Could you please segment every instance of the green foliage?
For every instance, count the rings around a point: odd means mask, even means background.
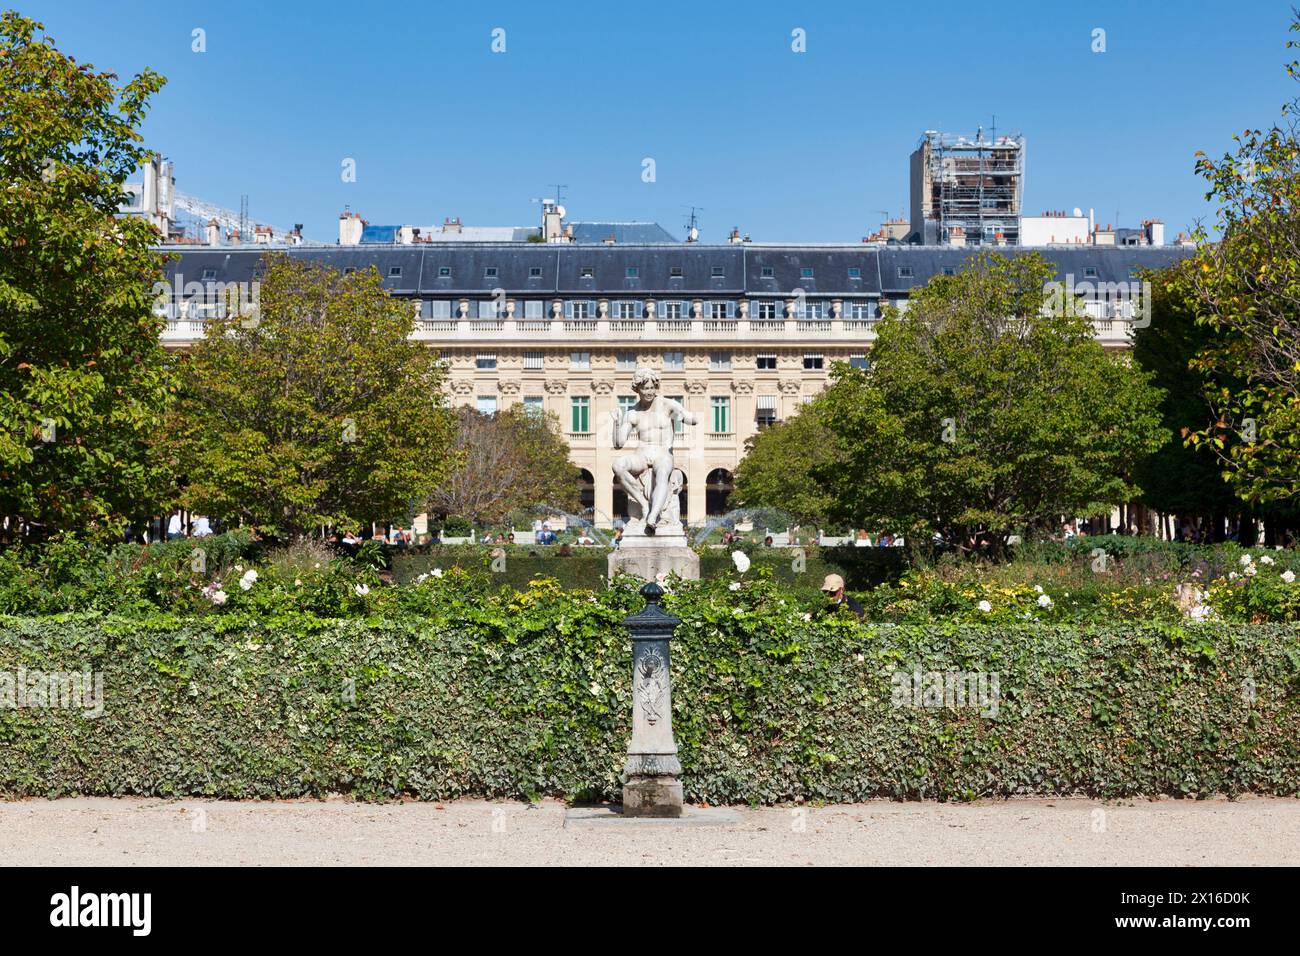
[[[962,550],[983,538],[999,553],[1009,537],[1065,514],[1095,514],[1134,497],[1138,490],[1129,479],[1136,460],[1162,443],[1157,406],[1160,395],[1144,374],[1097,344],[1087,321],[1070,308],[1049,309],[1054,268],[1037,254],[1008,259],[992,254],[980,256],[960,275],[937,277],[916,293],[906,311],[886,310],[867,371],[836,366],[830,388],[817,400],[837,441],[837,459],[813,472],[835,501],[837,515],[855,527],[882,528],[927,543],[935,532]]]
[[[745,454],[736,470],[733,503],[743,507],[767,507],[779,510],[798,521],[820,526],[828,524],[833,503],[829,494],[813,478],[814,467],[833,465],[835,458],[834,435],[824,420],[826,404],[815,402],[806,406],[786,421],[770,426],[748,439]]]
[[[1215,452],[1234,491],[1248,502],[1295,501],[1300,494],[1300,255],[1300,131],[1296,120],[1300,99],[1283,108],[1283,121],[1267,130],[1247,129],[1233,137],[1237,148],[1216,161],[1199,152],[1195,171],[1209,184],[1206,198],[1219,204],[1216,226],[1221,238],[1211,244],[1204,228],[1197,234],[1202,243],[1189,272],[1196,305],[1213,335],[1197,356],[1193,366],[1214,381],[1208,397],[1218,417],[1211,426],[1192,433],[1188,439]],[[1287,65],[1287,75],[1300,80],[1300,60]],[[1300,31],[1300,16],[1292,23],[1291,32]],[[1288,49],[1300,45],[1291,39]]]
[[[284,798],[341,792],[362,799],[485,797],[615,799],[631,712],[629,643],[620,623],[641,602],[627,586],[589,593],[540,582],[522,593],[490,589],[484,580],[449,571],[411,588],[391,589],[401,602],[384,613],[341,620],[249,610],[213,616],[127,618],[93,615],[0,620],[0,671],[103,671],[104,714],[91,718],[73,709],[0,709],[0,792],[9,798],[79,794]],[[682,619],[673,646],[674,721],[688,799],[711,802],[860,801],[875,797],[961,799],[1025,794],[1125,797],[1146,794],[1300,794],[1300,630],[1293,626],[864,625],[846,618],[820,618],[771,581],[746,581],[736,591],[723,580],[675,587],[665,605]],[[997,710],[910,706],[896,695],[895,674],[914,671],[998,673]]]
[[[454,429],[441,394],[442,368],[435,352],[408,338],[414,319],[409,305],[388,296],[374,268],[345,275],[325,266],[278,255],[269,257],[260,284],[258,313],[210,323],[205,338],[181,359],[182,387],[170,427],[185,486],[184,501],[191,509],[286,536],[309,533],[323,526],[353,527],[409,516],[456,462],[449,451]]]
[[[579,508],[578,471],[569,461],[569,448],[561,433],[559,419],[553,414],[535,414],[519,403],[487,416],[466,405],[458,409],[455,450],[459,464],[431,494],[427,508],[434,515],[460,515],[480,525],[493,525],[513,513],[533,506],[544,507],[550,511],[575,511]]]
[[[1208,589],[1205,601],[1215,614],[1226,620],[1257,623],[1282,621],[1289,622],[1300,621],[1300,585],[1296,582],[1300,575],[1294,567],[1300,562],[1291,561],[1292,568],[1278,561],[1271,555],[1254,556],[1247,553],[1243,555],[1238,567],[1227,576],[1215,580]]]
[[[1182,440],[1188,432],[1202,429],[1215,415],[1206,398],[1207,381],[1205,375],[1191,368],[1192,360],[1213,341],[1213,331],[1198,319],[1198,309],[1191,291],[1191,271],[1195,264],[1186,260],[1151,277],[1151,322],[1134,332],[1132,352],[1133,362],[1153,375],[1153,382],[1163,393],[1159,406],[1166,441],[1137,465],[1136,480],[1143,490],[1142,500],[1162,512],[1185,515],[1241,512],[1243,504],[1221,477],[1222,467],[1214,455],[1203,453]]]
[[[124,183],[146,155],[138,131],[149,99],[165,81],[148,69],[120,87],[114,74],[76,63],[40,34],[41,25],[12,11],[0,15],[0,299],[0,515],[10,517],[11,529],[30,521],[39,534],[77,533],[116,537],[125,521],[150,517],[170,493],[169,474],[153,446],[172,387],[159,337],[161,322],[151,311],[150,284],[161,278],[161,258],[149,248],[160,236],[143,218],[116,218]]]
[[[404,584],[436,568],[445,570],[455,566],[472,571],[490,571],[493,582],[525,590],[531,580],[549,577],[568,589],[590,589],[603,587],[608,570],[608,550],[592,547],[573,548],[570,556],[561,557],[557,547],[506,546],[504,570],[491,571],[493,548],[472,545],[436,547],[414,555],[394,558],[394,580]],[[728,580],[763,575],[801,590],[808,599],[815,596],[827,573],[840,573],[852,589],[865,588],[899,576],[905,554],[899,549],[804,548],[802,565],[795,564],[796,550],[746,548],[753,566],[745,576],[738,575],[729,550],[708,548],[700,554],[701,574],[706,579],[722,578]]]

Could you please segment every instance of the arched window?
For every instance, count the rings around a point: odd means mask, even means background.
[[[587,469],[579,469],[578,486],[580,501],[580,514],[586,517],[594,516],[595,506],[595,484],[593,475]]]
[[[729,509],[729,499],[734,487],[731,473],[725,469],[715,469],[708,474],[706,481],[706,515],[711,516],[725,514]]]

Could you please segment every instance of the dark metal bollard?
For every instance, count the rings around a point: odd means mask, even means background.
[[[682,815],[683,799],[680,778],[681,768],[672,731],[672,722],[669,642],[680,619],[661,610],[658,605],[664,591],[657,583],[649,582],[639,590],[647,603],[645,609],[625,620],[633,645],[633,728],[624,770],[623,815],[629,817],[678,817]]]

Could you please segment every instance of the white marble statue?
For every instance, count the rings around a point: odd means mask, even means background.
[[[675,498],[673,486],[675,425],[678,420],[691,425],[697,424],[698,418],[678,402],[659,395],[660,377],[656,369],[640,368],[634,372],[632,387],[638,398],[637,404],[625,412],[620,409],[612,411],[614,449],[622,449],[631,436],[637,438],[637,448],[613,461],[613,469],[630,502],[638,506],[644,519],[644,534],[654,534],[658,525],[680,524],[680,516],[672,522],[673,509],[665,507],[671,495]],[[630,525],[629,532],[636,533],[642,529]],[[649,478],[648,493],[642,478]]]

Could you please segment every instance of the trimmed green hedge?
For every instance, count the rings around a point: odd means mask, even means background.
[[[828,573],[842,573],[850,590],[860,590],[897,579],[904,569],[905,551],[901,548],[805,547],[803,570],[795,570],[796,549],[745,547],[755,569],[771,568],[771,579],[815,593]],[[506,547],[505,570],[491,574],[493,580],[525,591],[530,581],[540,577],[552,577],[568,588],[600,588],[608,568],[608,550],[592,547],[575,548],[569,557],[559,557],[557,547],[525,546]],[[468,570],[490,570],[491,552],[499,546],[436,546],[424,553],[393,556],[392,563],[395,582],[405,583],[434,568],[462,567]],[[732,576],[736,571],[729,549],[710,548],[701,555],[701,576],[707,579]]]
[[[0,618],[0,672],[103,670],[107,705],[98,719],[67,709],[7,709],[0,701],[0,792],[9,797],[85,794],[272,798],[343,792],[361,799],[560,796],[584,800],[616,798],[629,728],[629,644],[620,622],[641,600],[624,587],[587,595],[544,584],[521,594],[453,596],[447,585],[420,585],[427,609],[381,619],[112,617]],[[770,582],[747,583],[735,592],[721,582],[684,588],[667,602],[683,619],[673,646],[674,718],[689,799],[714,803],[842,802],[877,797],[962,799],[1017,794],[1083,794],[1112,798],[1146,794],[1300,794],[1300,626],[1098,627],[1094,628],[865,625],[849,619],[802,619],[806,610]],[[998,672],[1000,696],[996,717],[977,710],[894,706],[891,679],[915,666],[923,671]]]

